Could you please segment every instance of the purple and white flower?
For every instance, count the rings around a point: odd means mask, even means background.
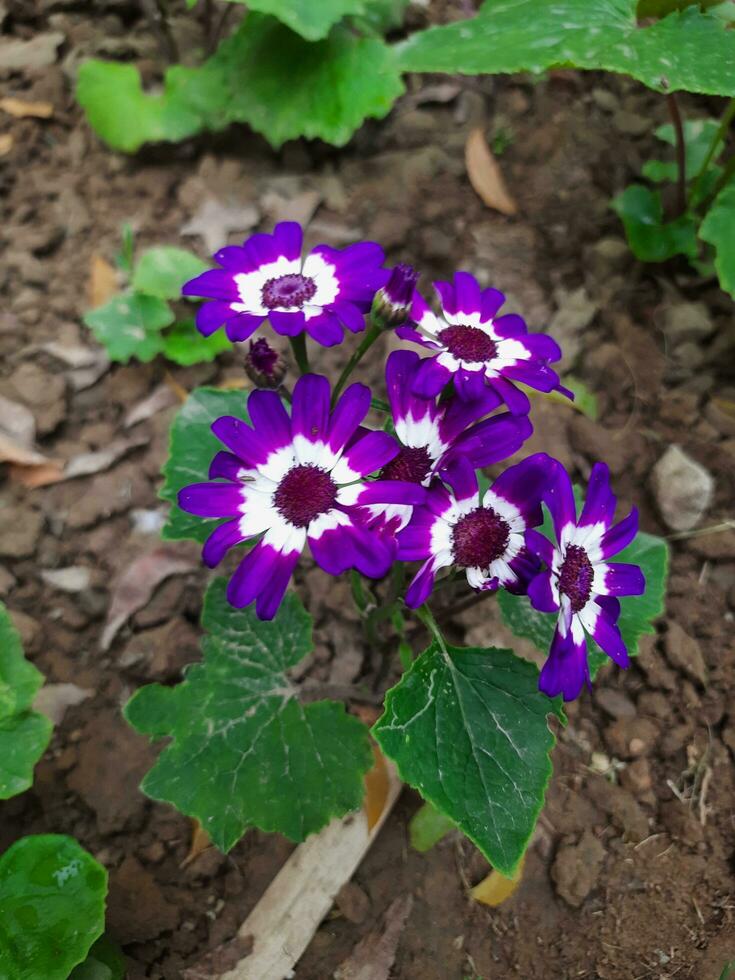
[[[442,281],[433,283],[441,301],[441,315],[435,314],[417,291],[414,295],[410,316],[415,326],[399,327],[396,332],[402,338],[420,344],[434,352],[434,356],[425,359],[415,381],[415,393],[427,396],[436,395],[452,380],[460,397],[471,399],[486,385],[490,386],[514,414],[529,413],[529,398],[513,384],[519,382],[544,392],[557,390],[573,398],[572,393],[560,386],[559,377],[548,364],[561,358],[560,347],[547,334],[529,334],[524,320],[517,314],[496,315],[505,301],[504,295],[496,289],[481,289],[475,278],[467,272],[456,272],[452,283]]]
[[[371,390],[360,383],[349,386],[330,413],[330,384],[324,376],[303,375],[294,387],[290,417],[275,391],[254,390],[247,401],[252,427],[236,417],[221,417],[213,423],[212,430],[228,450],[215,455],[209,474],[211,481],[184,487],[178,496],[181,509],[205,518],[230,518],[211,533],[203,548],[203,560],[213,568],[233,545],[263,535],[243,559],[229,582],[227,594],[232,605],[242,608],[255,600],[257,617],[271,620],[277,611],[298,558],[308,541],[315,561],[328,573],[337,575],[352,567],[369,577],[382,577],[389,569],[395,551],[378,531],[367,527],[363,517],[365,505],[373,503],[417,504],[425,500],[425,490],[413,483],[386,480],[366,481],[365,477],[381,469],[397,454],[399,447],[389,433],[366,430],[360,425],[370,408]]]
[[[501,400],[491,389],[484,387],[473,400],[463,400],[454,396],[438,402],[436,398],[424,398],[413,393],[413,383],[422,362],[417,352],[400,350],[391,353],[386,364],[386,386],[396,435],[401,445],[400,451],[381,471],[380,478],[413,482],[427,487],[455,458],[465,456],[475,469],[502,461],[517,452],[532,433],[532,426],[527,416],[514,416],[507,412],[488,418],[484,418],[501,404]],[[395,532],[404,527],[410,519],[412,508],[400,505],[375,505],[370,508],[372,519],[381,518],[386,529]]]
[[[589,683],[586,634],[590,635],[604,652],[622,668],[629,666],[628,654],[617,623],[620,613],[619,596],[641,595],[645,589],[645,577],[637,565],[607,561],[633,541],[638,529],[638,515],[635,507],[623,521],[613,525],[616,500],[610,489],[608,466],[599,462],[591,471],[585,505],[578,519],[571,480],[561,464],[555,460],[544,499],[549,507],[557,540],[556,544],[535,530],[526,532],[527,547],[548,567],[536,575],[527,590],[533,607],[543,612],[559,612],[558,620],[548,658],[541,673],[539,688],[551,697],[562,694],[565,700],[572,700],[578,696],[585,682]]]
[[[406,322],[419,276],[412,266],[401,262],[391,270],[389,280],[376,294],[373,302],[372,315],[380,322],[387,327],[400,325]]]
[[[405,560],[420,560],[424,563],[408,588],[406,604],[415,609],[425,602],[432,590],[437,572],[443,567],[454,566],[465,570],[468,584],[476,590],[493,590],[501,586],[513,592],[524,592],[528,582],[538,568],[538,563],[530,554],[524,542],[525,529],[541,524],[542,516],[540,501],[548,478],[550,457],[540,452],[507,469],[494,482],[481,498],[475,470],[467,459],[459,458],[452,463],[444,477],[452,491],[437,483],[429,489],[426,504],[414,507],[410,524],[398,534],[398,557]]]
[[[291,337],[307,332],[315,342],[328,347],[341,343],[345,327],[354,333],[364,329],[364,314],[369,311],[376,291],[387,282],[389,271],[382,268],[384,253],[378,244],[370,242],[357,243],[342,250],[319,244],[302,260],[303,232],[298,222],[283,222],[276,225],[273,234],[254,234],[240,246],[225,246],[213,258],[222,268],[207,271],[185,284],[182,290],[183,295],[210,298],[198,311],[195,325],[207,337],[224,324],[229,339],[236,342],[248,339],[267,317],[276,333]]]

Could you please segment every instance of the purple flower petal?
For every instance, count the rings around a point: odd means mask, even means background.
[[[475,277],[468,273],[463,271],[457,271],[454,276],[454,289],[457,313],[465,313],[469,314],[479,312],[481,308],[481,292],[480,287]]]
[[[419,608],[428,598],[434,586],[436,571],[433,560],[428,560],[422,567],[412,581],[407,591],[405,599],[406,605],[410,608]]]
[[[242,501],[242,491],[240,487],[221,483],[199,483],[182,488],[178,494],[178,504],[181,509],[187,512],[204,518],[227,517],[233,517],[240,513]]]
[[[269,572],[256,599],[256,614],[260,620],[268,621],[273,619],[279,608],[294,569],[300,556],[300,551],[276,552],[271,563]]]
[[[570,631],[564,637],[557,625],[552,642],[549,654],[539,677],[539,689],[552,698],[561,694],[566,702],[578,697],[585,683],[589,683],[589,673],[587,663],[586,643],[575,644]]]
[[[325,347],[335,346],[342,342],[344,335],[344,329],[338,317],[331,312],[325,312],[306,321],[305,328],[314,341]]]
[[[498,290],[493,288],[487,288],[482,290],[481,303],[481,319],[483,323],[487,322],[493,319],[500,308],[504,305],[506,298],[504,294]],[[502,334],[502,336],[507,336],[507,334]]]
[[[227,320],[233,316],[230,304],[227,302],[217,300],[206,302],[199,307],[196,313],[195,319],[195,323],[198,330],[203,336],[208,337],[218,329]]]
[[[541,502],[552,478],[555,461],[545,453],[537,453],[504,471],[494,482],[491,488],[492,492],[510,503],[520,511],[527,526],[538,526],[542,521]]]
[[[457,302],[453,283],[439,280],[432,283],[433,286],[440,298],[442,310],[446,313],[451,316],[455,315],[457,311]],[[421,303],[424,307],[429,308],[421,296],[420,299]],[[412,320],[420,318],[412,316]],[[419,310],[418,304],[414,309]]]
[[[376,480],[365,484],[358,500],[360,506],[372,504],[394,504],[421,505],[426,501],[427,490],[419,484],[398,480]]]
[[[359,383],[354,383],[345,390],[340,397],[332,413],[329,429],[328,441],[330,446],[335,452],[339,452],[352,438],[370,409],[371,393],[368,387]]]
[[[243,313],[235,315],[228,319],[225,325],[225,329],[228,339],[235,343],[245,341],[259,328],[265,317]]]
[[[525,415],[529,413],[530,409],[530,402],[527,396],[522,392],[511,382],[502,377],[496,377],[489,380],[491,386],[503,400],[513,415]]]
[[[629,657],[623,640],[618,627],[608,619],[603,610],[600,609],[589,631],[600,648],[620,667],[624,669],[629,666]]]
[[[277,248],[281,254],[290,260],[300,259],[302,253],[303,233],[300,224],[296,222],[280,222],[275,226],[273,234]]]
[[[242,608],[248,605],[253,601],[263,588],[265,583],[273,572],[279,553],[274,547],[265,544],[261,541],[248,553],[243,558],[229,581],[226,594],[230,604],[237,608]]]
[[[476,472],[469,460],[460,456],[452,461],[441,474],[454,492],[455,498],[460,501],[472,498],[478,495],[479,487]]]
[[[472,371],[461,367],[454,375],[454,382],[457,393],[461,399],[469,401],[477,401],[482,395],[482,391],[486,387],[485,380],[485,371],[483,367],[475,371]]]
[[[559,606],[554,598],[551,586],[551,581],[552,573],[548,569],[537,574],[533,579],[528,586],[527,594],[531,603],[534,608],[542,612],[547,613],[558,612]]]
[[[549,484],[544,499],[551,513],[557,540],[561,541],[563,530],[571,525],[576,525],[576,509],[571,481],[568,474],[560,462],[553,460],[549,473]]]
[[[527,335],[527,327],[524,319],[519,314],[506,314],[493,320],[493,330],[500,338],[519,338]]]
[[[232,547],[244,540],[239,530],[239,519],[235,519],[218,526],[208,537],[203,547],[202,558],[205,564],[211,568],[215,567]]]
[[[377,471],[397,455],[400,448],[396,440],[386,432],[378,431],[370,431],[349,446],[340,460],[332,470],[333,479],[339,484],[346,484]]]
[[[248,400],[248,411],[253,426],[262,440],[274,449],[288,445],[292,441],[291,421],[279,395],[274,391],[258,389],[252,392]]]
[[[611,596],[625,596],[642,595],[645,591],[646,584],[644,576],[639,566],[625,563],[609,563],[604,566],[604,581],[598,590],[599,594]]]
[[[330,307],[331,311],[335,314],[346,328],[354,333],[359,333],[365,329],[365,318],[363,313],[353,303],[343,300],[339,300]]]
[[[210,297],[214,299],[230,301],[238,301],[240,297],[236,284],[231,273],[220,269],[210,269],[184,284],[181,291],[183,296],[204,297]]]
[[[611,527],[603,536],[600,543],[601,553],[605,559],[618,553],[631,543],[638,531],[638,509],[634,507],[625,519]]]
[[[578,522],[579,526],[592,525],[602,523],[605,528],[609,528],[613,520],[616,507],[616,499],[610,488],[609,469],[605,463],[595,463],[590,474],[585,503]]]
[[[242,459],[232,453],[224,451],[219,451],[213,458],[209,470],[209,479],[212,480],[219,478],[223,478],[236,482],[239,480],[239,473],[244,467]]]
[[[345,524],[317,533],[308,533],[308,542],[315,562],[325,571],[329,574],[338,575],[355,566],[356,557],[352,541],[346,531]]]
[[[271,451],[271,447],[260,438],[249,425],[242,420],[231,416],[222,416],[212,424],[211,429],[218,439],[232,452],[240,458],[248,469],[253,469],[260,463],[264,463]]]
[[[414,378],[413,389],[415,394],[430,398],[436,396],[446,385],[451,379],[451,372],[446,368],[438,364],[435,358],[425,358],[422,362]]]
[[[394,557],[394,547],[379,534],[358,523],[353,523],[351,527],[346,529],[352,544],[354,557],[354,567],[362,574],[372,578],[382,578],[389,570]]]
[[[546,536],[533,529],[530,528],[525,531],[525,540],[527,548],[534,554],[548,565],[552,565],[555,552],[555,545]]]
[[[267,316],[275,332],[280,335],[292,337],[302,333],[306,327],[306,322],[304,314],[301,310],[296,310],[289,312],[271,310]]]
[[[293,436],[300,435],[312,442],[320,441],[326,437],[329,425],[330,389],[329,381],[323,375],[307,374],[298,379],[293,391],[291,416]]]
[[[470,428],[454,442],[453,451],[467,456],[476,469],[497,463],[515,454],[532,434],[533,428],[527,416],[515,416],[509,413],[503,413],[478,423]]]

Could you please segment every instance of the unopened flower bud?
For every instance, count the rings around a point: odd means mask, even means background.
[[[287,364],[285,359],[278,351],[271,347],[266,338],[260,338],[255,341],[250,341],[248,353],[245,360],[245,369],[248,376],[258,388],[278,389],[286,374]]]
[[[385,327],[394,327],[399,326],[407,320],[416,284],[418,280],[418,274],[410,265],[402,263],[394,267],[386,285],[376,293],[372,307],[372,319]]]

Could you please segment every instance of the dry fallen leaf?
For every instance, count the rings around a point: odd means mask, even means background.
[[[46,716],[57,726],[62,722],[68,708],[75,706],[95,694],[93,689],[80,688],[72,683],[60,683],[56,684],[46,684],[40,689],[33,702],[33,708]]]
[[[78,593],[88,588],[91,580],[91,574],[90,569],[84,566],[69,566],[65,568],[42,570],[40,574],[43,581],[47,584],[61,591],[71,593]]]
[[[108,649],[119,630],[132,615],[148,603],[158,585],[171,576],[189,572],[198,567],[198,562],[192,557],[188,557],[178,543],[177,546],[163,545],[133,561],[121,574],[113,589],[111,601],[106,622],[100,640],[100,646],[103,651]]]
[[[125,417],[123,423],[124,428],[130,428],[150,418],[159,412],[176,404],[178,396],[170,384],[162,383],[156,387],[152,393],[132,407]]]
[[[482,127],[476,127],[470,132],[465,148],[465,160],[467,172],[473,188],[485,204],[505,215],[515,215],[518,209],[516,203],[508,192],[500,169],[489,147]]]
[[[114,440],[104,449],[80,454],[70,459],[63,474],[65,480],[96,474],[102,472],[107,469],[129,452],[149,442],[149,437],[142,434],[131,438]]]
[[[119,289],[117,273],[113,266],[99,255],[95,254],[91,256],[88,289],[88,296],[90,308],[95,308],[107,302]]]
[[[305,190],[291,198],[287,198],[275,191],[269,191],[263,197],[261,202],[264,210],[274,224],[284,221],[295,221],[301,224],[304,229],[308,226],[322,199],[322,193],[317,190]]]
[[[513,878],[508,878],[493,869],[490,874],[471,890],[471,897],[481,903],[493,907],[499,905],[508,899],[516,890],[522,878],[525,856],[523,857]]]
[[[211,197],[204,200],[191,219],[182,226],[180,234],[188,236],[198,236],[202,238],[208,252],[213,253],[227,241],[230,233],[236,232],[245,233],[258,223],[260,216],[258,209],[253,204],[240,204],[231,200],[225,203]]]
[[[180,865],[181,870],[185,868],[190,864],[202,853],[212,845],[211,839],[198,820],[191,820],[192,826],[192,834],[189,851]]]
[[[50,118],[53,114],[54,108],[51,103],[43,101],[27,101],[12,97],[0,98],[0,109],[8,114],[18,118],[24,118],[28,117],[39,118]]]
[[[377,745],[373,745],[373,752],[375,761],[374,765],[365,776],[365,783],[366,791],[363,806],[367,818],[368,830],[372,829],[377,823],[383,811],[390,792],[390,778],[385,758]]]
[[[12,135],[8,133],[4,134],[0,134],[0,157],[6,156],[11,150],[14,144],[14,139]]]
[[[395,960],[399,941],[413,904],[413,895],[407,894],[400,896],[393,901],[386,912],[381,928],[369,933],[359,941],[348,958],[339,965],[333,974],[334,980],[388,980]]]
[[[34,489],[60,482],[63,478],[64,472],[63,464],[58,461],[49,461],[44,463],[29,465],[11,464],[9,468],[10,479],[28,489]]]

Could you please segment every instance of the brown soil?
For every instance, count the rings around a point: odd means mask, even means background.
[[[422,102],[422,88],[437,80],[416,79],[387,121],[366,126],[345,151],[293,143],[277,154],[245,129],[123,158],[100,146],[74,105],[68,74],[79,56],[107,45],[142,58],[158,58],[130,4],[111,2],[94,15],[83,4],[7,1],[6,33],[27,39],[48,28],[66,34],[57,65],[4,74],[7,94],[54,103],[53,119],[4,119],[14,144],[0,162],[3,309],[0,313],[0,394],[29,406],[37,421],[42,450],[63,460],[125,438],[137,444],[106,472],[28,492],[6,474],[0,486],[0,589],[21,630],[29,656],[52,684],[73,683],[92,695],[66,711],[28,793],[0,805],[0,851],[22,834],[52,831],[73,834],[110,869],[109,930],[126,949],[130,978],[176,978],[233,935],[293,847],[283,839],[251,832],[226,858],[211,849],[183,868],[192,833],[189,820],[141,795],[136,788],[154,753],[121,719],[120,707],[138,685],[154,679],[174,682],[196,653],[196,628],[205,576],[201,570],[170,577],[102,653],[99,638],[116,579],[132,560],[156,548],[158,535],[141,530],[141,512],[159,509],[156,493],[174,405],[125,430],[125,415],[169,375],[183,388],[242,376],[237,353],[224,354],[216,365],[177,370],[163,363],[111,367],[92,385],[44,345],[95,347],[82,323],[91,256],[114,258],[123,221],[133,222],[139,246],[185,242],[179,231],[208,195],[259,206],[265,226],[309,189],[320,195],[309,237],[338,244],[361,235],[383,241],[391,259],[414,262],[431,279],[463,266],[505,290],[536,330],[551,323],[572,356],[567,361],[600,399],[598,423],[559,405],[536,401],[534,448],[546,448],[584,478],[597,458],[609,461],[622,506],[640,505],[644,529],[665,534],[649,483],[651,467],[674,441],[712,473],[717,487],[704,527],[732,518],[735,424],[718,400],[735,401],[735,320],[731,300],[683,267],[642,268],[620,244],[621,228],[607,204],[652,150],[651,128],[666,120],[665,102],[626,80],[561,72],[535,84],[521,79],[460,81],[450,102]],[[673,562],[666,616],[628,673],[605,668],[594,689],[573,705],[554,754],[555,775],[519,890],[498,910],[473,903],[467,892],[488,870],[466,841],[451,835],[426,856],[410,850],[406,825],[419,800],[407,790],[355,878],[350,894],[324,922],[296,970],[297,980],[325,980],[382,918],[395,897],[414,896],[391,974],[394,980],[524,977],[716,979],[735,952],[734,701],[735,530],[721,530],[672,542]],[[317,621],[317,648],[308,674],[328,683],[375,682],[378,670],[344,612],[345,591],[308,567],[300,575],[303,594]],[[511,221],[484,207],[468,184],[462,155],[467,133],[485,115],[489,131],[513,135],[500,163],[521,213]],[[491,602],[456,615],[448,627],[459,640],[487,646],[503,637]],[[62,592],[43,581],[41,572],[76,565],[91,569],[90,583],[80,592]],[[575,321],[572,292],[582,287],[591,308]],[[321,353],[316,366],[331,371],[343,352]],[[717,107],[684,98],[685,111],[702,114]],[[367,370],[379,378],[378,357]]]

